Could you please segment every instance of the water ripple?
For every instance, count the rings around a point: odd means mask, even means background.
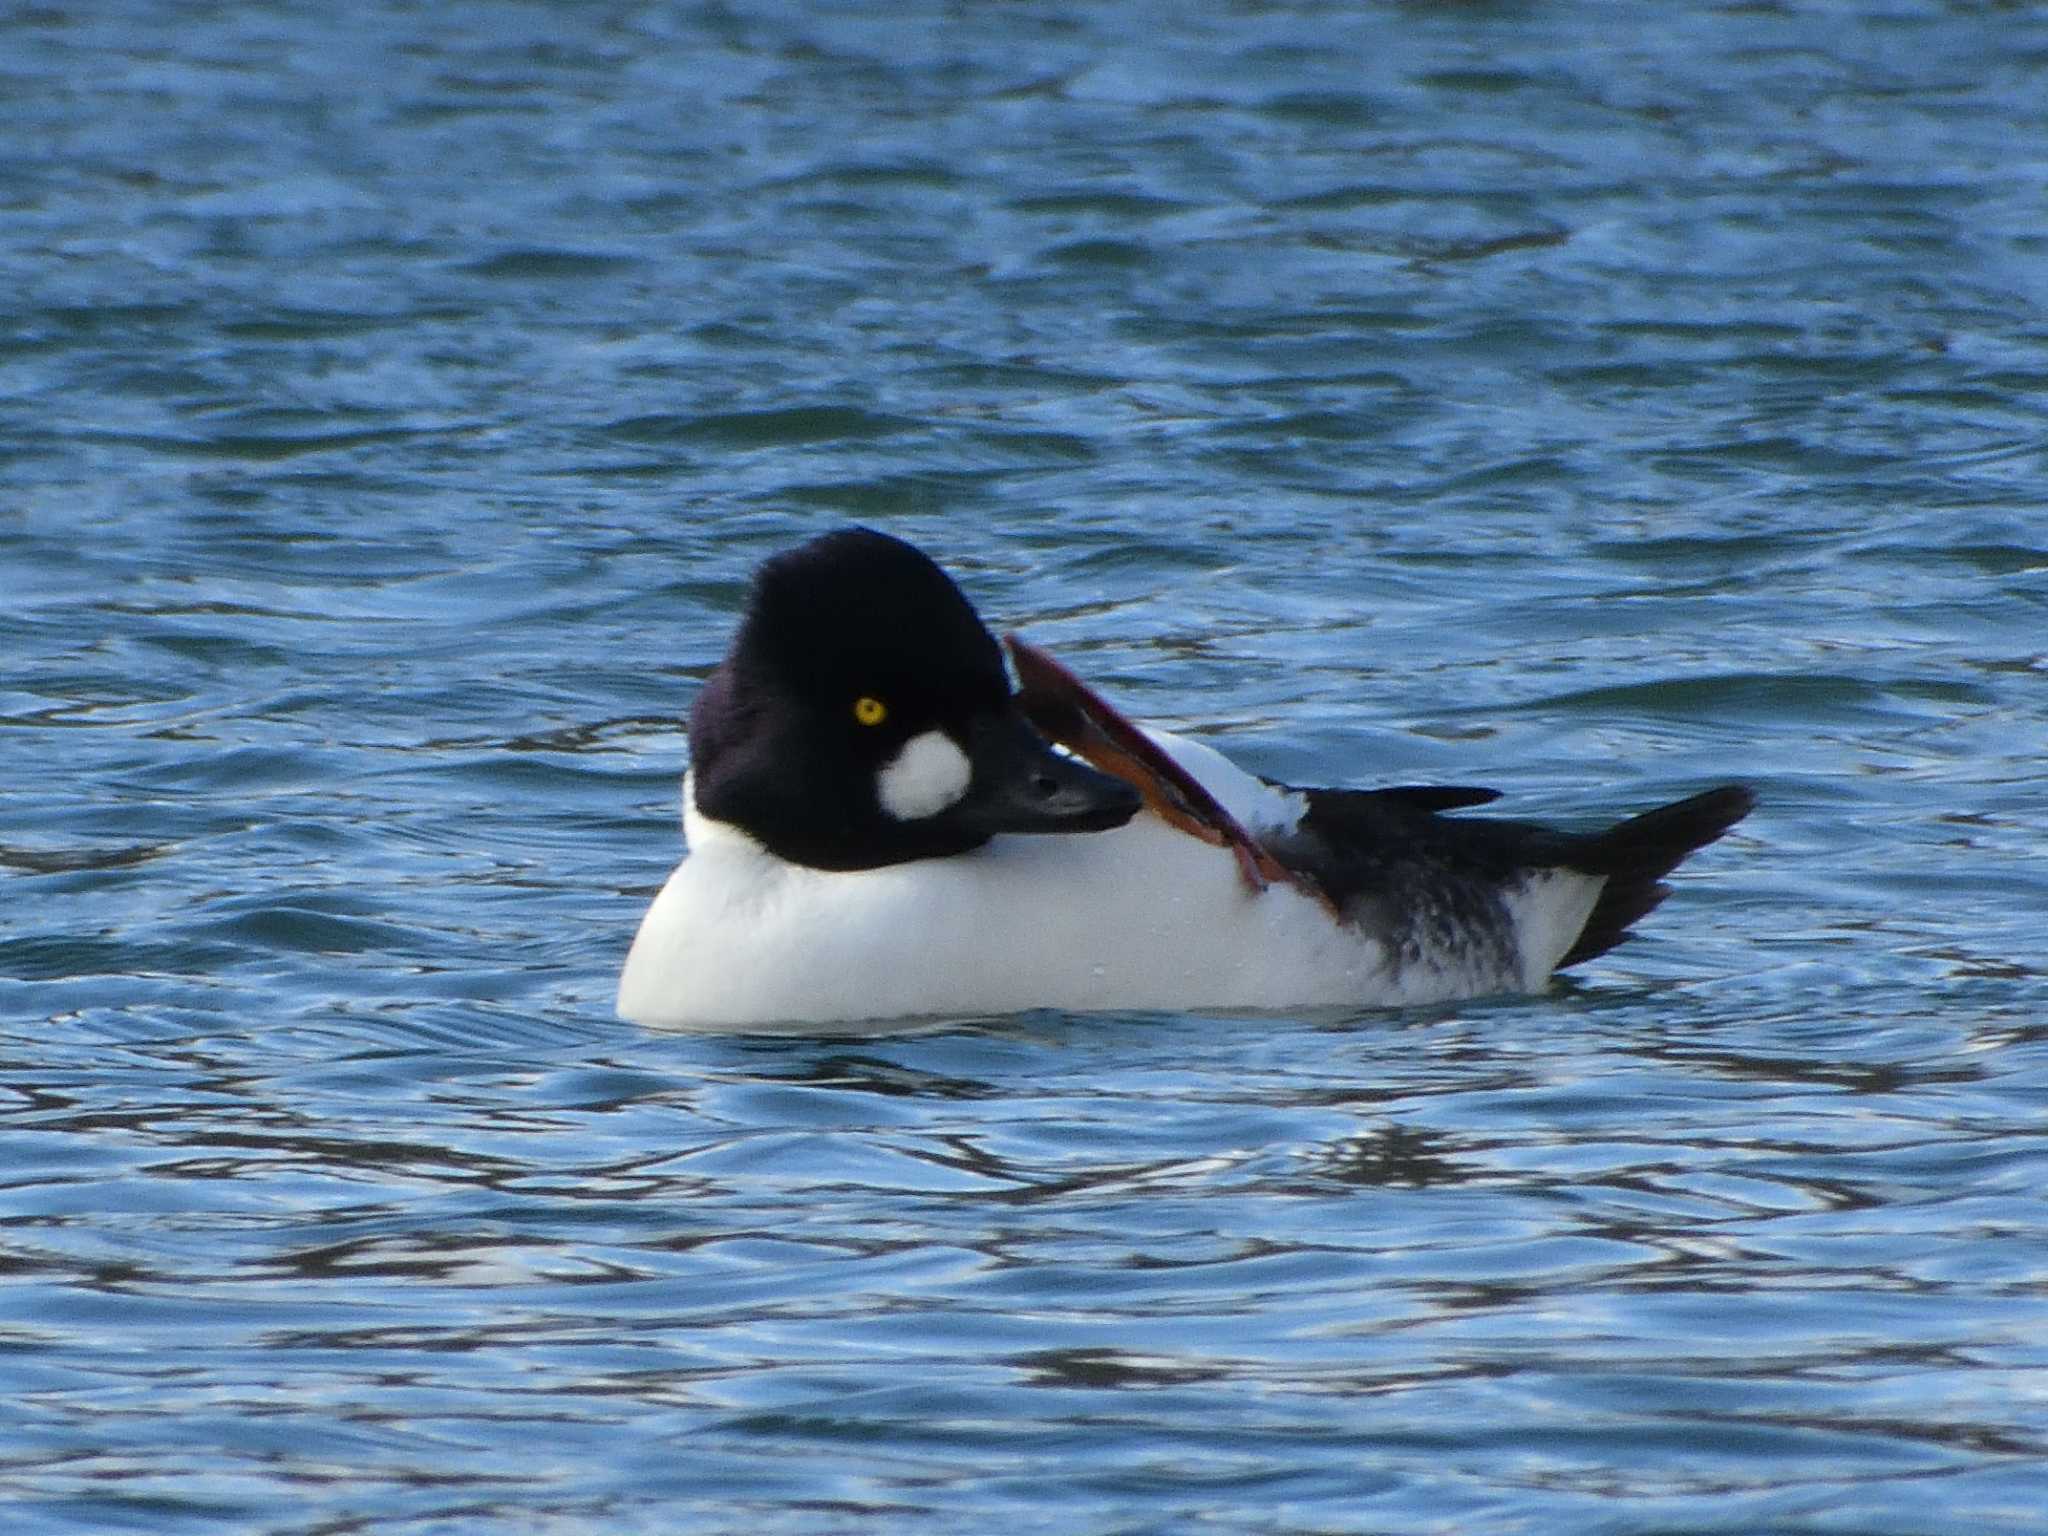
[[[2041,21],[2023,8],[1696,9],[1635,29],[1594,8],[1170,7],[1132,0],[1096,10],[685,11],[239,10],[198,29],[144,6],[6,13],[0,178],[0,570],[0,1491],[23,1530],[984,1531],[1746,1530],[2044,1532],[2044,882],[2040,857],[2043,349]],[[1759,814],[1687,872],[1644,936],[1545,996],[1409,1012],[960,1019],[877,1039],[661,1037],[615,1022],[609,994],[632,923],[676,855],[680,722],[765,554],[850,519],[926,542],[995,618],[1078,660],[1114,696],[1292,782],[1497,784],[1511,812],[1584,824],[1734,776],[1760,788]]]

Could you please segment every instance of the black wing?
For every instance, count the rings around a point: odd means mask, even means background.
[[[1536,871],[1561,868],[1605,877],[1606,883],[1577,940],[1559,962],[1560,969],[1607,952],[1670,893],[1662,878],[1689,854],[1720,837],[1753,808],[1754,794],[1741,786],[1723,786],[1636,816],[1597,833],[1575,833],[1504,818],[1444,817],[1439,812],[1491,803],[1499,793],[1476,787],[1401,786],[1376,790],[1304,790],[1307,808],[1294,832],[1271,840],[1268,847],[1286,868],[1319,887],[1348,919],[1408,944],[1507,933],[1502,893]]]

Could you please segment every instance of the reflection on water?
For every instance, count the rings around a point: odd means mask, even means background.
[[[151,1041],[87,1057],[70,1044],[10,1060],[9,1280],[21,1409],[98,1446],[15,1458],[14,1486],[51,1507],[116,1508],[143,1448],[186,1436],[216,1447],[187,1471],[149,1474],[181,1519],[226,1505],[268,1465],[412,1512],[500,1512],[541,1492],[558,1511],[614,1496],[621,1467],[646,1501],[686,1496],[658,1449],[685,1435],[708,1456],[706,1500],[760,1487],[785,1508],[821,1501],[955,1515],[1023,1497],[1010,1481],[1055,1454],[1099,1500],[1286,1487],[1314,1502],[1374,1487],[1398,1509],[1422,1487],[1496,1505],[1504,1455],[1567,1511],[1580,1499],[1679,1499],[1740,1511],[1771,1489],[1836,1489],[1940,1473],[2000,1498],[2044,1448],[2014,1399],[2041,1272],[1995,1234],[2030,1220],[2042,1152],[1972,1097],[2004,1072],[1960,1069],[1953,1026],[1893,1015],[1894,1059],[1849,1065],[1753,1048],[1714,1000],[1620,996],[1584,1007],[1538,1001],[1306,1028],[1283,1021],[1045,1021],[847,1047],[642,1037],[621,1025],[573,1042],[380,1047],[365,1026],[353,1051]],[[1956,1222],[1980,1225],[1988,1252],[1959,1262]],[[454,1445],[463,1473],[446,1486],[430,1472]]]
[[[2024,8],[1699,9],[1638,27],[1602,8],[1155,7],[1063,11],[378,10],[25,9],[0,18],[0,205],[0,1239],[0,1501],[24,1531],[107,1532],[1274,1530],[2043,1531],[2044,1105],[2040,449],[2048,423],[2039,244],[2045,21]],[[1290,782],[1497,784],[1507,813],[1589,823],[1737,776],[1761,789],[1760,813],[1689,872],[1643,937],[1546,996],[1400,1014],[962,1019],[861,1038],[664,1037],[610,1019],[610,989],[634,920],[677,853],[678,723],[766,553],[851,518],[929,545],[996,620],[1071,658],[1113,697]]]

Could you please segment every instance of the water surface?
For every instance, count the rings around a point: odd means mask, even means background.
[[[28,8],[0,24],[0,924],[0,1526],[31,1532],[1582,1531],[2048,1531],[2048,1066],[2042,803],[2048,405],[2048,26],[2024,6],[1157,5],[1078,8],[518,6]],[[664,1037],[613,1020],[609,992],[639,911],[676,856],[680,719],[764,553],[854,519],[924,543],[994,619],[1067,657],[1121,703],[1294,782],[1488,782],[1513,810],[1583,825],[1733,777],[1764,798],[1635,941],[1545,996],[1407,1013],[978,1018],[873,1039]]]

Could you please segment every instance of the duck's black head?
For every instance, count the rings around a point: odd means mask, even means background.
[[[1139,796],[1128,785],[1054,752],[1016,707],[998,644],[949,576],[913,546],[868,528],[830,533],[772,558],[760,568],[732,648],[696,700],[690,723],[694,800],[701,814],[738,826],[779,857],[824,870],[861,869],[969,851],[999,832],[1093,832],[1121,825],[1139,809]]]

